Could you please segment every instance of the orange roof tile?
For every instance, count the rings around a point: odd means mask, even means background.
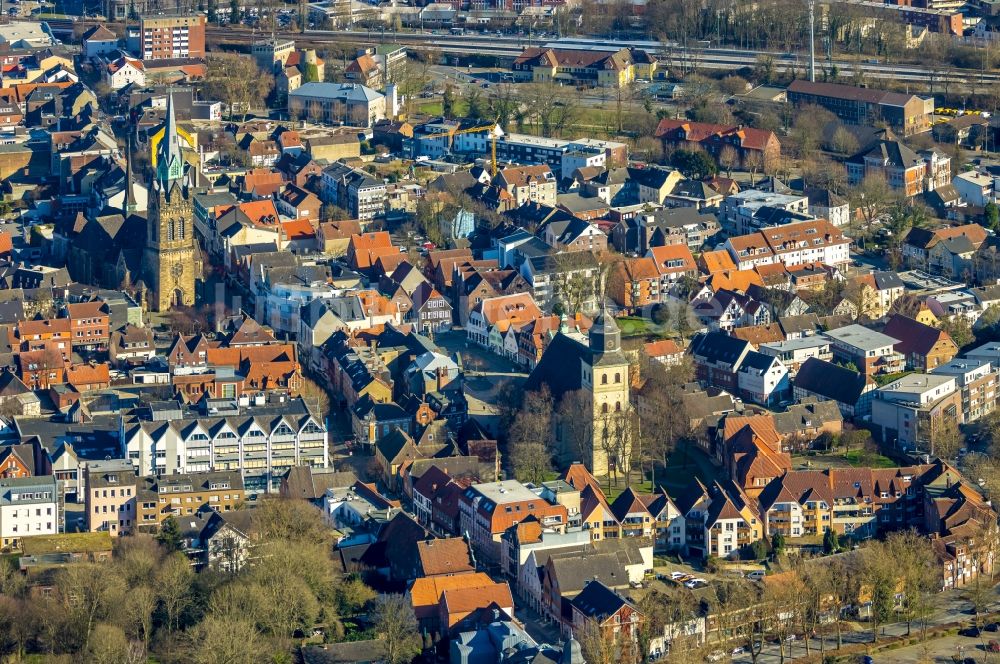
[[[750,285],[755,284],[761,286],[765,285],[760,275],[756,272],[752,270],[733,270],[720,272],[710,275],[706,282],[713,291],[726,290],[731,290],[741,292],[746,292]]]
[[[657,341],[644,344],[644,350],[649,357],[661,357],[682,354],[684,351],[677,343],[669,339]]]
[[[624,261],[618,264],[619,270],[623,270],[625,274],[630,281],[636,281],[646,279],[656,279],[659,275],[656,264],[652,258],[633,258]]]
[[[349,242],[348,254],[353,257],[355,265],[358,269],[366,269],[372,267],[379,257],[393,253],[399,253],[398,249],[392,245],[389,233],[385,231],[358,234],[352,236]]]
[[[696,270],[695,260],[689,248],[683,244],[654,247],[649,252],[660,274],[674,274],[680,272],[692,272]],[[674,264],[679,260],[680,264]]]
[[[98,301],[90,301],[92,302],[72,303],[67,305],[67,312],[70,319],[107,317],[108,315],[104,310],[104,302]]]
[[[468,588],[459,588],[442,591],[442,599],[443,609],[447,616],[448,627],[452,627],[463,618],[477,609],[482,609],[494,604],[502,608],[513,609],[514,604],[509,585],[505,581],[487,586]]]
[[[417,553],[421,563],[421,568],[425,576],[450,575],[475,571],[470,556],[469,546],[465,539],[460,537],[433,539],[417,542]]]
[[[493,581],[487,574],[480,572],[473,573],[448,576],[425,577],[416,579],[410,589],[410,596],[411,602],[418,619],[433,616],[437,613],[437,606],[443,591],[464,588],[476,588],[493,585]]]
[[[315,237],[315,231],[312,225],[308,219],[303,218],[285,222],[281,222],[281,227],[286,239],[290,241],[299,240],[303,240]]]
[[[86,364],[72,366],[66,369],[66,382],[78,387],[83,385],[106,384],[110,382],[109,365],[106,363],[92,365]]]
[[[542,313],[529,293],[518,293],[514,294],[485,299],[477,305],[486,323],[496,323],[503,320],[524,322],[540,318]]]
[[[724,422],[723,440],[728,440],[748,425],[761,439],[768,443],[776,445],[780,444],[780,436],[777,432],[774,426],[773,417],[770,414],[766,415],[738,416],[727,416]]]
[[[728,251],[724,250],[716,250],[703,252],[698,260],[703,271],[707,274],[713,274],[717,272],[731,270],[736,270],[737,267]]]
[[[264,200],[246,202],[239,205],[239,209],[254,223],[258,225],[268,225],[273,227],[273,223],[278,220],[278,213],[273,200],[269,199],[263,199]]]
[[[70,335],[70,318],[58,318],[54,319],[22,320],[18,322],[18,331],[19,335],[23,340],[26,336],[45,335],[54,335],[66,336]]]
[[[206,360],[209,365],[220,366],[238,367],[245,361],[254,362],[291,362],[296,361],[296,354],[294,344],[268,344],[260,346],[243,346],[231,348],[208,348],[206,352]]]
[[[759,347],[762,343],[779,342],[785,340],[785,336],[778,322],[766,325],[743,327],[732,330],[731,335],[736,338],[749,342],[755,347]]]

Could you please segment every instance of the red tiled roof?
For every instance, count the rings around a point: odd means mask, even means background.
[[[674,245],[666,245],[652,248],[650,252],[659,274],[669,274],[681,272],[692,272],[696,270],[696,266],[694,258],[689,248],[684,244],[676,244]],[[682,260],[682,265],[674,267],[667,266],[667,262]]]
[[[644,350],[649,357],[663,357],[682,354],[684,351],[677,343],[669,339],[657,341],[644,344]]]
[[[72,303],[67,305],[67,312],[70,319],[93,318],[107,317],[108,315],[104,310],[104,302],[98,301],[90,301],[92,302]]]
[[[484,609],[494,604],[502,608],[513,609],[514,604],[509,585],[505,582],[501,582],[479,587],[449,589],[443,591],[441,602],[443,611],[447,616],[448,628],[452,626],[470,613],[478,609]]]
[[[470,560],[469,546],[465,539],[460,537],[433,539],[416,543],[417,553],[421,563],[421,568],[425,576],[450,575],[476,571]]]
[[[773,132],[749,127],[720,125],[716,124],[692,122],[683,120],[663,118],[658,125],[655,134],[656,138],[662,138],[683,132],[685,141],[699,143],[712,139],[728,139],[735,137],[739,139],[739,145],[745,149],[763,150],[772,139],[776,140],[776,136]]]
[[[56,319],[22,320],[18,322],[18,331],[21,338],[28,336],[53,334],[69,336],[70,332],[70,319],[66,318],[58,318]]]
[[[109,365],[106,363],[92,365],[86,364],[72,366],[66,369],[66,382],[77,387],[89,385],[106,384],[110,382]]]
[[[445,590],[453,590],[463,588],[477,588],[492,585],[493,581],[487,574],[480,572],[476,572],[469,574],[417,578],[410,590],[411,603],[418,619],[431,617],[437,614],[437,608],[440,597]]]
[[[281,227],[286,239],[290,241],[299,240],[303,240],[315,237],[315,231],[308,219],[303,218],[285,222],[281,222]]]

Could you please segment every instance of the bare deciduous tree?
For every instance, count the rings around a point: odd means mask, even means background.
[[[539,390],[525,393],[520,411],[516,415],[509,434],[509,456],[515,475],[519,480],[537,483],[544,479],[544,474],[551,469],[551,459],[550,446],[552,429],[553,397],[546,386]]]
[[[616,664],[619,660],[618,647],[612,634],[603,629],[593,620],[587,620],[579,633],[578,638],[584,658],[588,664]]]
[[[324,420],[329,415],[331,403],[329,392],[322,386],[314,380],[308,377],[303,376],[299,394],[312,413]]]
[[[929,435],[930,453],[938,458],[950,461],[954,459],[965,441],[955,419],[942,414],[930,417],[930,430]]]
[[[592,399],[586,390],[576,390],[564,394],[560,402],[558,413],[558,419],[561,431],[561,438],[567,448],[565,452],[573,457],[571,461],[581,461],[585,459],[589,459],[593,451],[594,427],[594,418],[590,415],[593,411]]]
[[[853,206],[860,210],[864,225],[863,238],[870,238],[876,220],[889,208],[895,197],[885,177],[880,173],[875,172],[866,176],[859,186],[855,188],[851,198]]]
[[[205,82],[206,92],[227,105],[231,120],[239,113],[244,120],[252,108],[263,103],[270,90],[274,78],[261,70],[250,56],[228,53],[214,53],[206,59],[207,71]]]
[[[744,159],[743,167],[749,172],[751,181],[751,186],[755,186],[757,173],[763,168],[763,155],[758,151],[749,151],[746,155]]]
[[[193,660],[198,664],[257,664],[261,661],[262,639],[253,620],[245,617],[219,616],[209,615],[189,634],[194,649]]]
[[[61,570],[56,582],[59,595],[68,611],[68,618],[74,632],[79,635],[83,650],[88,651],[97,623],[114,620],[121,608],[127,589],[123,579],[107,566],[96,564],[68,566]]]
[[[373,610],[374,628],[382,643],[384,660],[389,664],[400,664],[411,661],[420,651],[420,641],[417,629],[418,625],[411,604],[402,594],[387,594],[379,597]]]
[[[735,148],[729,145],[725,145],[719,153],[718,159],[721,167],[725,170],[727,177],[731,177],[731,173],[733,168],[739,165],[739,156]]]

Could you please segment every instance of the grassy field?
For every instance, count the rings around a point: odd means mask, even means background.
[[[663,327],[648,319],[636,317],[617,318],[616,321],[621,331],[623,337],[658,335],[662,335]]]
[[[108,532],[91,532],[86,533],[67,533],[55,535],[39,536],[24,538],[22,545],[25,555],[42,555],[63,552],[93,552],[106,551],[112,549],[112,540]]]
[[[702,481],[706,485],[710,484],[723,475],[722,471],[711,462],[706,454],[689,442],[684,442],[670,455],[666,469],[658,467],[655,478],[656,484],[664,486],[672,497],[675,497],[688,486],[695,477]]]
[[[600,480],[602,489],[604,490],[609,504],[613,501],[628,488],[622,478],[619,478],[617,485],[612,482],[609,490],[607,477]],[[634,476],[631,484],[631,488],[636,491],[642,493],[652,493],[654,489],[650,481],[645,481],[639,482]]]
[[[442,115],[442,102],[438,100],[436,101],[429,101],[417,104],[415,107],[415,112],[432,116],[438,116]]]
[[[844,454],[843,457],[849,464],[855,467],[890,468],[896,467],[897,464],[887,457],[876,453],[872,453],[861,450],[852,450]]]

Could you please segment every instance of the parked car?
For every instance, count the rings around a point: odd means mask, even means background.
[[[755,581],[760,581],[766,576],[766,572],[763,570],[756,570],[747,574],[745,578]]]
[[[674,580],[678,580],[686,575],[682,572],[676,571],[670,573],[669,577]]]
[[[986,625],[984,630],[991,632],[997,632],[1000,628],[1000,623],[993,622]]]
[[[722,651],[715,651],[711,653],[706,657],[707,661],[712,663],[721,661],[726,658],[726,654]]]
[[[990,640],[986,648],[988,652],[996,653],[1000,653],[1000,642],[994,640]]]
[[[980,637],[982,630],[978,627],[972,626],[961,630],[959,633],[960,635],[970,637]]]
[[[730,654],[731,657],[735,657],[744,654],[745,648],[741,646],[736,646],[738,647],[733,648]]]

